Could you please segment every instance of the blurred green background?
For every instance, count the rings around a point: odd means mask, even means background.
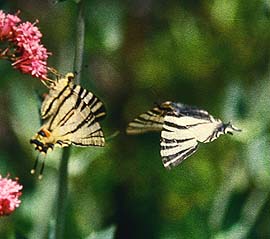
[[[266,0],[246,1],[242,0],[182,1],[140,0],[120,1],[93,0],[85,2],[86,28],[84,62],[81,85],[97,94],[105,103],[108,114],[102,125],[107,138],[117,130],[121,133],[108,141],[105,148],[79,148],[73,147],[69,164],[69,190],[65,238],[111,238],[132,239],[147,238],[170,239],[211,238],[216,239],[247,238],[270,238],[270,98],[269,64],[270,34],[270,2]],[[0,238],[49,238],[54,222],[56,189],[61,150],[57,149],[46,156],[46,165],[43,181],[29,174],[37,154],[28,141],[40,127],[38,95],[48,91],[39,81],[13,70],[10,63],[2,60],[0,64],[1,73],[0,88],[0,174],[5,177],[9,172],[12,178],[18,176],[24,186],[21,205],[12,215],[0,219]],[[124,131],[126,124],[139,114],[151,108],[154,102],[160,102],[170,100],[200,107],[226,122],[230,121],[244,131],[233,136],[226,135],[211,143],[200,146],[199,150],[182,164],[170,171],[164,169],[159,153],[159,133],[134,136],[126,136]],[[49,64],[64,73],[72,71],[76,33],[77,4],[73,1],[47,1],[38,0],[18,1],[0,1],[0,9],[14,14],[19,8],[21,19],[33,22],[38,18],[43,37],[42,42],[53,55],[49,59]]]

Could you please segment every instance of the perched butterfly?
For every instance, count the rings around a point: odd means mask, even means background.
[[[99,122],[106,114],[103,103],[92,93],[73,83],[74,75],[70,73],[64,76],[58,75],[56,81],[50,81],[50,85],[48,86],[50,89],[43,102],[41,108],[41,117],[43,124],[39,131],[37,133],[29,142],[34,145],[36,150],[46,154],[48,151],[53,150],[54,146],[63,147],[69,146],[70,144],[81,146],[104,146],[105,142],[104,135]]]
[[[170,168],[179,164],[197,150],[199,142],[204,143],[211,142],[223,134],[233,134],[234,131],[242,131],[235,127],[230,123],[225,124],[220,120],[215,118],[206,111],[179,103],[178,103],[168,101],[163,103],[158,107],[154,107],[155,110],[151,110],[144,113],[130,123],[127,128],[127,134],[134,134],[143,133],[149,131],[161,131],[161,137],[160,144],[161,148],[160,152],[163,164],[165,168]],[[149,112],[156,114],[148,121]],[[155,127],[159,124],[159,128]]]

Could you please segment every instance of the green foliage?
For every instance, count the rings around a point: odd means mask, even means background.
[[[86,238],[87,239],[113,239],[114,237],[115,232],[115,228],[116,227],[112,226],[108,228],[99,232],[95,232],[91,234],[91,235]]]
[[[270,87],[269,75],[270,23],[269,4],[265,1],[170,1],[165,3],[161,1],[92,1],[85,3],[86,27],[84,65],[81,85],[97,94],[105,103],[108,115],[102,124],[106,137],[116,130],[120,130],[120,134],[108,141],[105,148],[81,148],[71,147],[71,157],[69,163],[69,190],[65,238],[109,239],[114,238],[149,238],[170,239],[211,238],[215,239],[244,238],[270,238],[269,194],[270,170],[270,109],[269,105]],[[0,112],[0,174],[5,175],[19,176],[24,186],[21,206],[8,218],[1,218],[0,238],[15,238],[15,234],[29,238],[50,238],[54,221],[56,187],[61,149],[56,149],[45,157],[46,165],[43,181],[39,181],[29,173],[37,154],[28,141],[40,127],[39,102],[36,95],[47,91],[38,80],[18,74],[3,60],[0,64],[1,73],[0,92],[1,105]],[[123,133],[128,121],[162,100],[171,100],[197,106],[207,110],[213,115],[242,129],[240,134],[222,136],[212,143],[201,145],[197,152],[176,168],[168,171],[163,168],[159,153],[159,134],[128,136]],[[21,15],[39,19],[46,47],[53,52],[49,63],[64,73],[72,70],[75,34],[76,4],[72,1],[63,1],[47,6],[42,0],[31,4],[24,4],[20,1],[5,3],[6,9],[14,12],[21,9]],[[39,3],[44,7],[41,13]]]

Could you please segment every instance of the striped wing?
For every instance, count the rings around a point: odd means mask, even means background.
[[[50,91],[46,97],[42,105],[41,112],[42,118],[44,122],[43,128],[44,127],[51,132],[57,144],[62,145],[73,144],[83,146],[104,146],[104,136],[101,128],[98,122],[105,114],[103,103],[95,96],[90,92],[82,88],[81,86],[72,84],[72,82],[67,82],[65,78],[61,78],[58,82]]]
[[[199,111],[192,114],[179,114],[178,116],[171,114],[166,115],[164,119],[164,124],[163,129],[161,133],[161,153],[162,159],[164,166],[169,168],[172,166],[176,166],[196,151],[198,146],[198,142],[205,143],[211,142],[216,139],[221,135],[226,133],[230,133],[235,130],[240,131],[229,124],[223,124],[219,119],[215,119],[205,111],[201,111],[197,110]],[[203,112],[203,117],[199,117],[202,112]]]
[[[104,106],[102,102],[95,96],[90,92],[78,85],[74,85],[72,81],[66,75],[65,77],[58,79],[55,84],[50,90],[48,95],[44,99],[41,109],[41,115],[42,119],[46,119],[56,113],[63,100],[65,100],[65,97],[71,97],[70,100],[76,109],[82,101],[83,107],[89,107],[95,116],[97,120],[102,119],[106,114]]]
[[[194,107],[180,103],[178,103],[172,102],[171,105],[173,109],[174,114],[178,116],[188,116],[194,118],[207,120],[211,121],[215,121],[214,120],[213,116],[208,113],[207,111]]]
[[[196,138],[196,135],[180,122],[178,117],[171,115],[167,115],[169,116],[165,116],[164,121],[163,129],[161,133],[161,142],[160,140],[161,149],[160,153],[162,158],[162,160],[164,167],[169,169],[173,166],[177,166],[179,164],[184,160],[191,155],[196,152],[198,146],[198,142]]]
[[[164,121],[164,117],[167,112],[172,110],[170,104],[170,102],[165,102],[160,105],[159,105],[148,111],[140,115],[128,124],[126,131],[127,134],[140,134],[153,131],[161,131],[163,126]]]

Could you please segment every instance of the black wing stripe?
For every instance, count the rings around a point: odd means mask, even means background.
[[[194,140],[196,138],[192,138],[180,139],[171,139],[163,138],[162,137],[161,142],[167,143],[165,144],[175,143],[179,144],[190,140]]]
[[[169,140],[171,141],[167,140],[167,141],[162,138],[160,143],[161,149],[161,150],[165,150],[164,151],[168,149],[172,149],[178,147],[176,148],[180,148],[182,146],[180,145],[181,143],[184,148],[184,144],[187,143],[192,140],[194,141],[194,138],[190,138],[181,140]]]
[[[94,122],[95,122],[95,119],[93,115],[89,115],[86,119],[82,119],[82,121],[78,124],[76,128],[70,131],[66,132],[63,136],[65,136],[69,134],[71,134],[75,132],[81,128],[86,124],[88,123],[89,125]]]
[[[177,153],[165,156],[163,160],[165,163],[169,161],[174,160],[176,158],[180,158],[178,157],[183,158],[181,157],[187,153],[185,152],[187,152],[191,149],[195,147],[192,146],[190,147],[189,148],[178,151]]]
[[[197,125],[209,124],[209,122],[200,122],[202,123],[197,123],[193,124],[185,125],[187,128],[192,127],[199,126]]]
[[[92,111],[96,118],[100,120],[102,118],[106,115],[106,111],[104,106],[102,102],[95,96],[90,92],[87,92],[87,93],[83,98],[85,105],[82,106],[82,110],[87,106],[89,106],[91,111]]]
[[[49,130],[51,130],[51,126],[53,125],[54,121],[58,114],[61,108],[66,101],[73,93],[73,91],[70,91],[70,92],[63,100],[59,105],[56,111],[53,116],[51,122],[50,120]]]
[[[198,147],[198,145],[189,148],[181,151],[177,154],[173,156],[168,157],[163,157],[162,160],[165,167],[169,169],[170,169],[172,165],[174,167],[178,165],[182,162],[188,157],[192,154],[195,153]]]
[[[54,98],[50,103],[48,107],[43,115],[43,117],[45,117],[51,109],[54,102],[60,98],[61,96],[69,86],[70,85],[66,85],[63,89],[64,90],[60,91],[58,95],[56,95],[58,96]]]
[[[57,126],[61,126],[65,125],[65,124],[74,114],[75,113],[73,108],[71,108],[67,114],[61,119],[57,125]]]
[[[156,121],[152,119],[143,118],[142,116],[138,116],[134,121],[138,123],[146,123],[161,124],[161,125],[163,124],[158,121]],[[156,118],[158,118],[157,116]]]
[[[85,108],[86,106],[87,108],[87,104],[84,102],[83,101],[82,107],[80,109],[82,112]]]
[[[156,115],[156,114],[160,115],[158,114],[162,114],[163,111],[158,108],[155,108],[147,112],[150,112]]]
[[[179,125],[172,122],[166,121],[164,122],[164,126],[167,126],[172,127],[178,129],[187,129],[187,127],[185,126]]]
[[[83,103],[80,108],[81,112],[82,111],[88,106],[92,112],[93,112],[97,119],[98,117],[99,119],[106,115],[106,113],[105,108],[103,104],[94,94],[90,92],[78,85],[74,85],[73,87],[73,91],[79,96],[75,105],[75,108],[79,107],[82,100]]]
[[[88,144],[81,143],[77,142],[72,142],[72,144],[79,146],[96,146],[103,147],[104,146],[104,142],[103,140],[101,144],[96,144],[93,142],[92,142]]]
[[[79,86],[76,87],[79,87],[79,91],[78,95],[77,100],[74,107],[76,110],[78,108],[81,102],[82,98],[82,96],[81,96],[83,92],[83,88]]]
[[[89,138],[90,135],[91,136],[97,133],[97,132],[101,132],[102,134],[100,135],[95,135],[95,137],[98,137],[103,138],[103,132],[102,132],[101,128],[99,128],[96,130],[91,132],[88,136],[88,137],[83,137],[85,138]]]

